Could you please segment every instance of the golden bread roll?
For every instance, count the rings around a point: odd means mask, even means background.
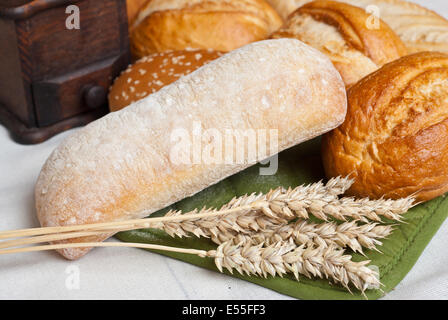
[[[131,27],[134,21],[140,10],[146,2],[151,1],[149,0],[127,0],[127,9],[128,23],[129,27]]]
[[[369,14],[378,16],[390,26],[404,42],[410,52],[433,51],[439,51],[448,53],[448,21],[436,13],[417,4],[401,0],[339,0],[341,1],[361,8],[368,11]],[[285,18],[298,8],[307,3],[312,2],[309,0],[266,0]]]
[[[35,187],[36,212],[42,226],[61,226],[142,218],[187,197],[191,196],[213,184],[285,149],[329,131],[342,123],[346,113],[346,91],[340,75],[325,55],[295,39],[257,41],[227,54],[126,108],[109,114],[79,130],[62,142],[50,156],[42,169]],[[256,133],[261,131],[270,133],[267,139],[255,138],[248,147],[258,152],[243,152],[243,160],[231,161],[238,150],[236,144],[223,146],[216,141],[230,131]],[[67,259],[76,259],[88,252],[89,248],[60,250]],[[222,156],[212,161],[200,151],[195,153],[197,147]],[[180,154],[191,154],[179,162],[173,153],[181,147]],[[203,133],[199,145],[190,138],[198,135],[198,125]],[[112,235],[112,233],[85,240],[101,241]]]
[[[170,50],[183,50],[188,48],[203,49],[213,49],[219,51],[227,52],[252,42],[268,38],[270,34],[281,26],[282,20],[274,9],[263,0],[151,0],[141,10],[131,29],[131,46],[134,56],[139,58],[155,52],[162,52]]]
[[[404,57],[387,65],[360,81],[348,90],[348,115],[343,125],[324,136],[322,147],[323,160],[326,173],[329,177],[351,174],[356,181],[348,193],[361,197],[382,198],[400,198],[415,194],[420,202],[431,199],[448,192],[448,54],[425,52]]]
[[[376,28],[370,28],[366,23],[369,17],[362,9],[344,3],[333,1],[315,1],[301,7],[291,14],[283,27],[273,34],[272,38],[296,38],[314,47],[329,56],[348,87],[367,75],[375,71],[384,64],[397,59],[407,54],[407,50],[398,36],[383,21],[378,21]]]
[[[162,53],[155,53],[141,59],[134,64],[130,66],[116,79],[111,87],[108,98],[109,102],[109,107],[111,111],[117,111],[155,92],[177,80],[181,77],[192,72],[200,67],[221,56],[222,53],[211,50],[184,50],[180,51],[174,51]]]

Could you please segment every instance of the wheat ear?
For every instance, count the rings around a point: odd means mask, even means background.
[[[348,247],[355,252],[363,253],[363,247],[372,250],[380,251],[376,248],[383,243],[378,239],[383,239],[390,235],[394,227],[389,225],[367,224],[358,225],[356,221],[346,222],[341,224],[329,223],[316,224],[301,220],[291,224],[278,226],[275,228],[256,233],[248,234],[237,234],[232,237],[225,238],[223,237],[211,239],[216,243],[221,244],[226,241],[233,241],[234,244],[251,243],[255,245],[263,243],[269,245],[282,241],[287,241],[291,239],[298,245],[304,244],[325,247],[335,245],[343,248]]]
[[[309,219],[309,213],[321,220],[328,221],[330,217],[346,222],[348,218],[364,222],[373,221],[382,222],[382,217],[401,222],[402,220],[402,214],[406,212],[415,205],[415,199],[411,197],[396,200],[386,199],[374,200],[366,199],[343,198],[339,199],[327,194],[315,193],[304,195],[296,189],[289,189],[283,192],[278,189],[272,191],[267,194],[265,200],[257,202],[264,214],[270,217],[292,219],[296,217],[305,219]]]
[[[193,215],[198,213],[205,214],[235,208],[241,206],[252,207],[244,212],[240,211],[238,215],[246,214],[252,211],[257,211],[270,219],[263,219],[267,224],[271,218],[274,222],[285,221],[290,221],[296,218],[309,219],[309,213],[322,220],[327,221],[332,218],[342,221],[349,219],[358,220],[367,223],[371,221],[382,222],[382,217],[402,222],[402,215],[415,205],[415,198],[409,197],[397,200],[385,199],[376,200],[347,198],[338,198],[339,192],[344,192],[352,185],[353,181],[347,178],[338,178],[331,179],[325,186],[322,182],[286,189],[281,187],[270,191],[266,194],[255,194],[247,195],[233,199],[219,210],[215,209],[204,209],[187,213]],[[218,223],[223,217],[215,217],[209,219],[203,218],[210,223]],[[182,215],[180,211],[170,211],[167,216]],[[256,230],[261,229],[256,225],[252,225]],[[237,232],[243,231],[236,226]],[[228,219],[231,215],[225,215]]]
[[[322,220],[328,221],[331,216],[341,221],[349,218],[366,222],[370,220],[381,222],[381,216],[401,222],[401,215],[409,210],[414,204],[414,198],[408,198],[397,200],[377,200],[344,198],[340,199],[336,197],[351,186],[352,181],[347,178],[333,178],[325,185],[320,182],[306,186],[302,186],[292,189],[277,188],[265,195],[261,194],[253,194],[235,198],[220,209],[208,209],[196,210],[183,214],[191,218],[178,222],[159,222],[151,225],[152,227],[163,229],[172,236],[176,235],[182,237],[192,233],[199,237],[224,237],[219,241],[223,242],[231,235],[238,233],[250,233],[254,231],[262,231],[288,222],[296,218],[308,219],[310,213]],[[232,209],[244,206],[248,209],[219,216],[205,217],[208,213],[213,214],[223,210]],[[174,217],[183,215],[181,211],[169,211],[165,217]],[[201,214],[202,218],[194,219],[195,214]]]
[[[99,247],[131,247],[182,253],[213,258],[218,269],[222,272],[224,267],[232,273],[234,269],[242,274],[255,275],[266,277],[278,275],[282,276],[287,273],[292,273],[298,281],[300,274],[310,278],[315,277],[328,279],[340,284],[350,291],[350,284],[363,292],[367,289],[379,288],[380,284],[378,272],[366,267],[369,261],[357,262],[351,261],[351,256],[343,254],[344,250],[331,246],[324,248],[318,248],[302,246],[298,247],[292,241],[286,242],[279,242],[264,248],[260,245],[255,246],[248,244],[243,246],[234,245],[230,242],[223,243],[215,250],[206,251],[202,250],[180,248],[141,243],[107,242],[56,244],[4,250],[0,250],[0,255],[17,253],[74,248]]]
[[[219,209],[209,209],[195,210],[185,213],[181,211],[169,211],[164,217],[190,216],[189,219],[181,221],[159,222],[151,224],[151,228],[157,228],[162,229],[172,236],[177,236],[181,237],[186,236],[190,233],[194,234],[199,237],[217,237],[221,234],[250,233],[254,231],[258,231],[263,230],[288,223],[291,219],[282,215],[273,215],[267,216],[260,211],[261,205],[265,205],[266,195],[261,193],[253,193],[253,194],[235,197]],[[308,194],[314,194],[325,195],[336,199],[338,195],[342,194],[352,185],[353,181],[348,178],[337,177],[331,179],[325,184],[319,182],[308,185],[295,188],[296,192],[304,197]],[[246,209],[219,216],[203,217],[208,213],[212,214],[221,211],[232,210],[241,207],[245,207]],[[288,191],[281,187],[274,190],[278,195]],[[202,215],[200,219],[193,216]]]
[[[215,209],[209,209],[197,210],[184,214],[180,212],[170,212],[164,217],[156,218],[137,219],[122,221],[69,226],[35,228],[0,232],[0,239],[21,238],[13,240],[0,242],[0,248],[5,248],[38,243],[63,240],[105,233],[115,233],[121,231],[153,227],[163,229],[172,235],[184,236],[191,232],[199,236],[205,236],[209,234],[216,237],[227,230],[231,229],[235,232],[247,232],[260,230],[269,227],[289,222],[281,217],[271,218],[257,212],[259,208],[257,201],[264,199],[265,195],[256,193],[232,199],[219,210]],[[338,177],[329,180],[325,186],[321,181],[312,185],[299,187],[304,192],[311,191],[331,194],[335,197],[344,192],[353,182],[347,178]],[[151,214],[151,211],[141,211],[139,215]],[[186,221],[181,225],[179,221]],[[185,220],[194,220],[191,223]]]
[[[163,229],[171,235],[186,236],[191,232],[197,236],[210,237],[218,244],[226,241],[238,234],[252,234],[256,232],[263,232],[286,224],[297,217],[308,218],[308,210],[315,215],[325,220],[329,216],[333,216],[343,219],[347,217],[367,221],[366,217],[379,220],[381,215],[400,220],[400,213],[406,212],[413,205],[413,199],[409,198],[398,200],[380,200],[372,201],[367,199],[359,200],[348,198],[339,199],[338,196],[352,185],[352,180],[338,177],[330,180],[326,185],[320,182],[305,186],[300,186],[294,189],[279,188],[271,191],[267,194],[253,194],[235,198],[219,210],[215,209],[209,209],[197,210],[184,214],[172,211],[162,218],[153,218],[94,224],[58,227],[39,228],[0,232],[0,239],[23,237],[29,237],[20,239],[1,242],[0,248],[5,248],[44,242],[68,239],[100,233],[115,232],[151,227]],[[367,244],[369,239],[363,238]],[[355,248],[354,240],[351,247]]]
[[[362,247],[374,250],[383,243],[378,239],[384,239],[392,233],[394,227],[390,225],[378,225],[377,223],[359,224],[355,221],[346,222],[339,224],[333,222],[329,223],[316,224],[303,220],[299,220],[290,224],[285,220],[276,220],[251,212],[245,215],[233,214],[215,219],[186,220],[181,222],[160,223],[151,226],[163,230],[173,237],[187,237],[191,234],[196,236],[209,238],[218,245],[231,240],[235,243],[248,242],[255,244],[263,243],[270,244],[292,238],[298,244],[314,244],[320,246],[327,246],[334,244],[343,247],[349,247],[355,252],[363,253]]]
[[[216,251],[209,252],[208,256],[215,256],[215,264],[222,273],[224,268],[232,272],[236,269],[240,274],[257,275],[265,277],[269,275],[273,276],[277,275],[282,276],[287,273],[292,273],[298,281],[300,274],[310,278],[315,277],[328,279],[340,284],[350,291],[350,285],[352,285],[363,293],[367,289],[379,289],[380,285],[379,274],[375,271],[367,266],[371,261],[353,262],[350,255],[344,255],[344,250],[333,246],[329,246],[325,248],[302,245],[298,247],[291,240],[287,242],[279,242],[263,248],[261,244],[255,246],[250,244],[242,245],[236,245],[231,242],[227,242],[220,245]]]
[[[275,240],[279,240],[278,233],[282,232],[284,240],[294,234],[297,243],[309,243],[312,238],[317,245],[324,243],[336,243],[343,247],[348,246],[356,252],[362,252],[362,248],[375,249],[376,245],[382,245],[379,240],[389,235],[392,230],[392,226],[380,226],[368,223],[369,220],[381,221],[381,215],[401,222],[401,214],[409,210],[414,202],[414,198],[409,198],[397,200],[371,200],[367,199],[355,200],[351,198],[338,198],[339,193],[346,191],[352,185],[352,179],[338,177],[332,179],[325,185],[320,182],[306,186],[300,186],[294,189],[277,188],[265,195],[261,194],[255,194],[247,195],[233,199],[219,210],[215,209],[203,209],[199,211],[195,210],[184,214],[180,211],[169,211],[165,217],[192,216],[189,220],[167,222],[161,221],[150,226],[166,231],[169,235],[182,237],[193,234],[199,237],[208,237],[218,244],[228,241],[235,237],[261,239],[258,243],[265,242],[271,237],[273,230],[277,230]],[[350,218],[367,223],[360,227],[353,222],[345,222],[340,225],[332,224],[313,225],[300,222],[293,226],[286,226],[290,221],[298,217],[304,219],[309,218],[308,211],[323,220],[328,220],[330,216],[342,220]],[[244,206],[248,209],[219,216],[204,217],[204,214],[232,209]],[[198,214],[202,214],[201,220],[193,217]]]

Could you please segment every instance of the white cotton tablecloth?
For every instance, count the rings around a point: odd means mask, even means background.
[[[0,256],[0,299],[289,299],[291,298],[250,283],[141,250],[128,248],[101,248],[94,250],[79,261],[71,262],[65,260],[53,252],[45,252]],[[52,150],[68,135],[77,129],[59,135],[42,144],[33,146],[22,146],[11,141],[5,128],[0,125],[0,230],[34,227],[39,226],[35,216],[33,197],[33,187],[42,165]],[[448,299],[448,254],[446,248],[448,241],[448,219],[427,247],[417,263],[408,275],[385,299]],[[416,1],[448,17],[448,1],[444,0]],[[79,274],[79,289],[72,280],[77,278],[75,274]]]

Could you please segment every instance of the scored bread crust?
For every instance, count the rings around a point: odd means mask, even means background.
[[[367,23],[369,16],[363,9],[343,3],[332,1],[315,1],[301,7],[291,14],[282,28],[273,34],[271,38],[296,38],[318,49],[330,57],[348,87],[385,64],[407,54],[405,46],[398,36],[383,21],[379,20],[378,25],[373,28],[369,27]]]
[[[214,60],[223,54],[212,50],[182,50],[180,51],[172,51],[161,53],[154,53],[139,60],[122,72],[120,76],[115,79],[113,84],[110,89],[108,97],[110,111],[117,111],[155,92],[177,80],[181,77],[192,72],[202,66]]]
[[[263,0],[152,0],[143,8],[132,26],[131,37],[131,45],[133,53],[136,57],[142,57],[155,52],[162,52],[170,50],[181,50],[189,48],[200,49],[212,49],[227,52],[252,42],[265,39],[282,25],[282,20],[275,10]]]
[[[448,55],[440,53],[424,52],[407,56],[386,65],[376,72],[363,79],[348,90],[348,112],[345,122],[339,127],[324,136],[322,146],[322,153],[325,170],[328,177],[351,175],[354,179],[354,183],[348,193],[359,197],[382,198],[401,198],[413,195],[420,201],[429,200],[448,191]]]
[[[204,130],[217,129],[220,133],[226,129],[247,130],[278,130],[278,149],[267,143],[266,157],[329,131],[342,123],[346,113],[346,93],[342,79],[328,58],[318,51],[294,39],[264,40],[251,44],[227,54],[127,108],[111,113],[81,129],[68,138],[52,153],[42,169],[35,188],[36,212],[42,226],[62,226],[140,218],[196,193],[217,182],[246,168],[260,160],[245,157],[245,163],[225,164],[180,164],[170,160],[173,143],[171,134],[174,130],[183,129],[191,135],[195,124],[199,122]],[[67,259],[77,259],[90,249],[66,249],[60,251]],[[93,238],[100,241],[111,235]],[[257,138],[257,150],[262,146]]]
[[[401,0],[341,0],[339,1],[366,9],[369,6],[376,6],[379,10],[380,18],[386,22],[397,34],[406,45],[410,52],[431,51],[439,51],[448,53],[448,20],[444,18],[435,12],[417,4]],[[279,13],[285,19],[294,11],[305,4],[311,2],[310,0],[267,0]],[[374,10],[374,7],[369,8]]]

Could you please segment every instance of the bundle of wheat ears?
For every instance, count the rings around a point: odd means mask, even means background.
[[[377,246],[383,245],[381,241],[392,233],[393,225],[383,224],[382,217],[401,223],[403,214],[416,204],[413,197],[396,200],[375,200],[341,197],[354,182],[348,178],[337,177],[329,180],[326,184],[321,182],[287,189],[281,187],[264,194],[253,194],[235,198],[219,209],[209,209],[205,208],[185,213],[178,211],[170,211],[164,217],[139,219],[125,221],[69,226],[26,229],[13,231],[0,232],[0,255],[5,254],[79,247],[133,247],[193,254],[206,258],[213,258],[217,267],[221,272],[226,269],[232,273],[234,269],[243,274],[267,277],[292,273],[298,281],[300,275],[327,279],[348,289],[355,288],[364,293],[366,289],[379,288],[381,284],[378,272],[368,266],[370,261],[354,262],[351,255],[345,253],[346,248],[364,254],[363,249],[378,250]],[[173,237],[183,237],[192,236],[209,238],[218,245],[217,249],[209,251],[179,248],[139,243],[104,242],[100,243],[64,243],[64,240],[102,234],[109,234],[143,228],[155,228],[163,230]],[[323,221],[319,224],[310,221],[310,215]],[[30,246],[28,245],[49,242],[54,243],[49,245]]]

